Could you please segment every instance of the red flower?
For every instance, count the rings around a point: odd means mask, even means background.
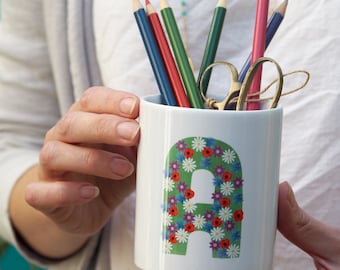
[[[224,249],[228,249],[230,245],[230,243],[229,239],[223,239],[220,243],[221,248]]]
[[[178,210],[176,206],[171,206],[169,209],[169,214],[172,216],[177,216],[178,212]]]
[[[190,158],[193,157],[194,153],[194,150],[190,148],[186,148],[184,151],[184,154],[186,158]]]
[[[220,227],[222,224],[222,220],[220,218],[216,217],[214,219],[213,217],[212,224],[214,227]]]
[[[213,154],[213,152],[211,148],[207,147],[205,147],[202,152],[202,155],[206,158],[208,158],[212,156]]]
[[[194,192],[192,189],[187,189],[186,191],[185,189],[184,196],[188,199],[192,199],[193,198],[195,193]]]
[[[169,238],[169,242],[173,243],[171,244],[176,244],[178,241],[176,237],[176,235],[177,234],[173,233],[171,234],[170,234]]]
[[[175,171],[176,172],[172,172],[171,175],[171,179],[176,182],[180,180],[180,173]]]
[[[225,208],[226,207],[228,207],[231,203],[230,199],[226,197],[223,197],[220,201],[220,205]]]
[[[237,222],[239,222],[243,220],[243,211],[241,210],[236,210],[234,213],[234,220]]]
[[[232,178],[232,173],[228,172],[224,172],[222,175],[222,180],[225,182],[229,182]]]
[[[195,229],[194,225],[191,223],[187,223],[185,226],[185,231],[189,232],[190,233],[194,231]]]

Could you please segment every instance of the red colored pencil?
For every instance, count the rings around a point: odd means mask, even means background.
[[[253,63],[259,58],[264,56],[266,37],[266,29],[268,16],[269,0],[258,0],[257,2],[256,15],[254,31],[253,44],[251,63]],[[251,85],[249,90],[249,94],[253,94],[259,92],[261,87],[262,67],[258,69],[258,70]],[[251,102],[251,101],[247,103],[247,110],[257,110],[261,108],[259,102]],[[252,98],[257,99],[258,97],[257,95]]]
[[[165,67],[169,77],[170,83],[173,89],[175,97],[179,106],[184,107],[191,107],[180,77],[175,61],[172,54],[164,31],[162,26],[158,15],[149,0],[146,0],[146,9],[149,21],[154,34],[164,62],[165,63]]]

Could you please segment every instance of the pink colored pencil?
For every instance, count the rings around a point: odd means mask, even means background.
[[[172,54],[164,31],[162,26],[158,15],[151,4],[149,0],[146,0],[146,8],[149,21],[154,34],[163,59],[164,61],[166,70],[168,74],[170,83],[172,86],[174,94],[179,106],[184,107],[191,107],[183,85],[174,59]]]
[[[258,0],[257,2],[256,15],[254,31],[253,45],[251,63],[253,63],[259,58],[264,56],[266,37],[266,30],[268,15],[269,4],[269,0]],[[249,94],[253,94],[259,92],[261,87],[262,67],[258,69],[258,70],[251,85],[249,90]],[[256,110],[260,109],[260,103],[252,101],[247,103],[247,110]],[[258,99],[258,95],[251,98]]]

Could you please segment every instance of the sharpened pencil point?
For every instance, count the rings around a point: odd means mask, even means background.
[[[227,0],[218,0],[216,7],[222,7],[226,8],[227,6]]]
[[[284,16],[287,8],[288,2],[288,0],[285,0],[285,1],[280,4],[282,5],[279,5],[279,6],[275,11],[279,13],[283,16]]]
[[[166,8],[170,7],[167,1],[165,0],[160,0],[160,8],[161,10]]]
[[[138,9],[142,8],[142,6],[139,0],[132,0],[133,6],[133,11],[137,11]]]
[[[145,1],[146,5],[146,11],[147,15],[150,15],[156,13],[156,11],[149,0],[147,0]]]

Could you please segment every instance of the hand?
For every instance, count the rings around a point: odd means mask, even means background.
[[[293,191],[287,182],[280,184],[279,192],[278,225],[279,231],[290,241],[306,252],[313,258],[316,269],[321,270],[326,270],[324,269],[333,270],[340,269],[340,229],[335,228],[322,223],[305,213],[298,205],[295,199]]]
[[[28,203],[48,217],[62,230],[73,235],[86,236],[92,235],[101,229],[108,221],[115,207],[129,194],[135,189],[136,146],[139,138],[139,126],[135,119],[139,112],[139,99],[131,94],[102,87],[88,89],[79,101],[75,103],[61,120],[47,133],[45,141],[40,157],[40,163],[38,167],[38,180],[28,185],[25,192],[25,198]]]

